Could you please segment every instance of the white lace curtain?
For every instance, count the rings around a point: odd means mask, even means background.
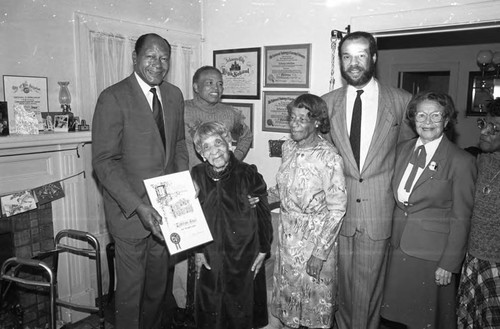
[[[152,32],[166,37],[172,47],[169,71],[167,75],[166,80],[180,88],[186,100],[192,98],[192,87],[191,80],[195,70],[199,67],[200,57],[199,53],[201,40],[199,35],[172,31],[121,21],[78,13],[75,16],[76,23],[78,75],[78,88],[80,107],[79,115],[90,122],[92,118],[97,99],[102,90],[127,77],[133,72],[132,53],[137,39],[139,35]]]
[[[93,88],[96,92],[96,97],[104,89],[128,76],[133,72],[132,53],[136,42],[136,38],[127,38],[99,32],[91,32],[91,61],[90,65],[91,69],[91,83],[95,83],[95,87]],[[184,45],[172,44],[172,50],[170,68],[166,78],[167,81],[179,87],[183,93],[185,98],[188,99],[192,97],[192,89],[190,81],[195,69],[194,52],[191,47]]]

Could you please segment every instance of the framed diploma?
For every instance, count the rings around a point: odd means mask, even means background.
[[[253,104],[251,103],[239,103],[227,102],[223,102],[223,103],[231,106],[237,111],[241,114],[241,118],[244,124],[249,127],[250,131],[253,133],[254,132],[253,125]],[[236,142],[233,142],[233,146],[236,146]],[[250,147],[252,148],[253,146],[253,142]]]
[[[261,48],[247,48],[241,49],[218,50],[213,52],[213,65],[222,72],[224,90],[222,98],[247,99],[260,99],[260,72]]]
[[[43,128],[43,122],[41,114],[48,111],[47,77],[23,76],[4,75],[3,78],[4,96],[7,103],[10,132],[16,131],[16,119],[14,109],[16,105],[22,105],[27,112],[33,112],[38,120],[41,127]]]
[[[265,82],[264,87],[295,88],[309,88],[310,84],[310,68],[311,44],[298,44],[296,45],[270,46],[264,47],[265,69]]]
[[[189,171],[183,171],[176,173],[152,178],[144,180],[147,193],[152,205],[162,217],[162,223],[160,227],[168,249],[171,255],[190,249],[213,240],[211,233],[198,200],[195,196],[195,189]]]
[[[308,92],[306,91],[263,91],[263,116],[262,129],[263,131],[280,132],[289,132],[288,116],[287,105],[300,95]]]

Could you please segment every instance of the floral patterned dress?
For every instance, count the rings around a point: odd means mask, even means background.
[[[335,147],[321,138],[316,145],[305,148],[298,148],[295,141],[289,140],[283,144],[282,164],[276,177],[277,185],[269,190],[269,202],[281,200],[278,230],[279,235],[273,281],[273,292],[271,304],[271,312],[288,327],[297,328],[302,325],[311,328],[330,328],[333,324],[333,316],[337,306],[337,282],[336,265],[337,261],[336,242],[346,207],[346,191],[343,170],[343,162]],[[324,261],[319,281],[306,273],[306,266],[311,254]]]

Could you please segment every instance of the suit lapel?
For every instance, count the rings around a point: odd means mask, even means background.
[[[437,170],[444,167],[444,162],[447,161],[447,156],[450,145],[450,141],[444,135],[441,142],[428,165],[424,169],[424,170],[419,178],[415,184],[414,189],[413,187],[412,193],[420,186],[436,174]],[[438,166],[432,170],[429,167],[433,161]]]
[[[368,151],[364,164],[362,171],[363,172],[368,168],[370,164],[377,156],[381,148],[383,142],[393,124],[395,120],[394,115],[392,111],[386,101],[387,97],[385,89],[377,82],[379,89],[379,94],[377,120],[371,142]]]
[[[344,162],[348,162],[351,167],[358,168],[351,148],[349,136],[347,132],[346,119],[346,99],[347,87],[343,87],[342,93],[343,95],[342,97],[338,97],[333,105],[333,112],[332,119],[333,125],[331,125],[337,129],[332,129],[333,134],[337,137],[333,140],[337,143],[335,145],[344,156]]]
[[[146,124],[152,127],[157,127],[151,108],[151,106],[148,101],[136,78],[133,72],[131,76],[130,75],[133,97],[133,99],[137,100],[137,111],[140,111],[140,115],[143,119],[144,124]],[[165,152],[165,147],[163,147],[163,143],[158,129],[154,129],[155,133],[155,138],[157,146],[161,149],[161,152]],[[165,116],[165,110],[163,107],[164,114]],[[162,100],[163,102],[163,92],[162,94]],[[162,102],[162,108],[164,103]]]
[[[398,200],[397,191],[400,183],[405,172],[411,157],[414,151],[416,143],[418,139],[415,139],[410,142],[404,144],[398,154],[396,154],[396,162],[393,180],[393,191],[395,200]]]
[[[176,137],[172,135],[175,130],[173,126],[176,121],[174,118],[172,118],[173,111],[169,110],[173,108],[173,105],[171,99],[168,94],[168,90],[165,85],[167,83],[165,82],[160,85],[161,93],[163,115],[164,119],[164,123],[166,146],[164,149],[165,153],[165,159],[168,159],[170,155],[171,147],[168,147],[169,141],[176,140]],[[161,143],[161,136],[160,141]]]

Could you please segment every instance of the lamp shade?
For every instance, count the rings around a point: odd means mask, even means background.
[[[480,50],[477,55],[476,57],[478,64],[485,65],[483,64],[488,64],[492,61],[493,55],[492,51],[488,50]]]

